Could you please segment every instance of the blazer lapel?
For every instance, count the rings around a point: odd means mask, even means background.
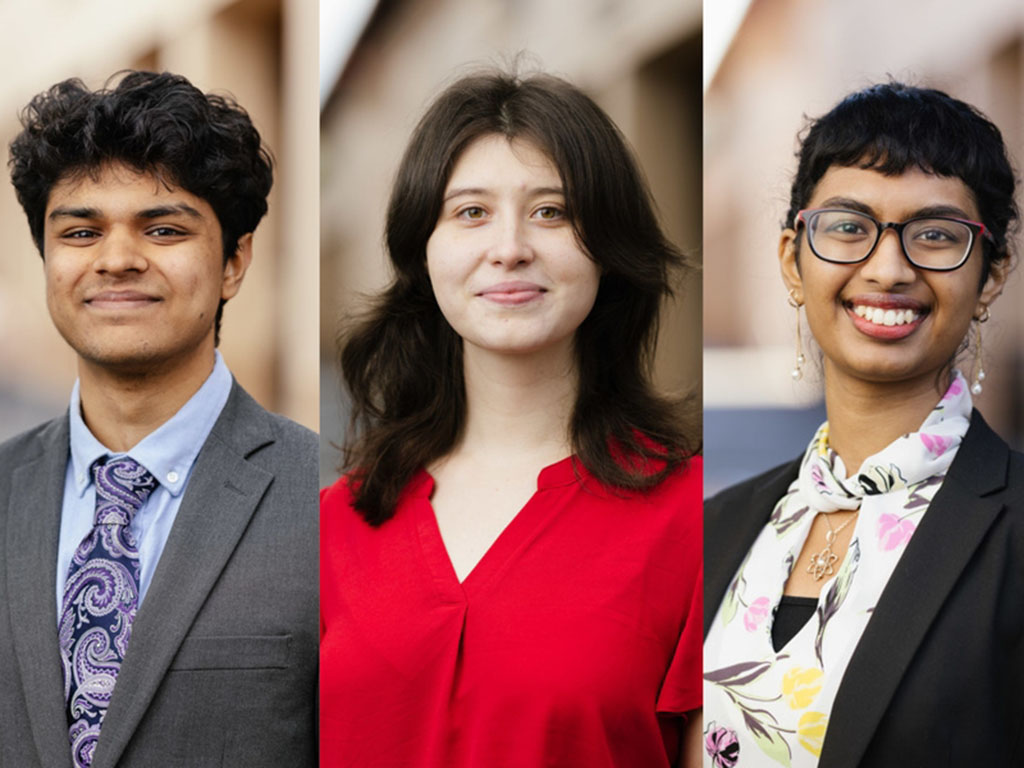
[[[245,459],[258,448],[274,441],[273,431],[264,411],[236,383],[221,415],[198,456],[185,495],[146,596],[134,623],[130,645],[105,720],[93,763],[94,768],[114,768],[146,712],[180,646],[244,532],[273,476]]]
[[[57,630],[57,608],[55,600],[56,566],[62,499],[69,447],[68,420],[66,416],[50,423],[40,435],[42,453],[14,469],[8,511],[8,530],[5,554],[9,605],[14,643],[32,734],[41,764],[49,766],[72,766],[63,692],[64,688]]]
[[[741,493],[724,492],[715,498],[714,513],[705,515],[705,611],[703,632],[706,637],[731,580],[767,522],[777,502],[785,493],[797,474],[800,458],[751,481],[749,491]]]
[[[940,489],[933,500],[885,588],[847,668],[833,705],[819,764],[823,768],[857,767],[916,651],[960,575],[1003,507],[1000,498],[990,495],[1006,486],[1009,458],[1009,450],[975,410],[971,426]]]

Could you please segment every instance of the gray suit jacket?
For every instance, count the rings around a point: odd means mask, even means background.
[[[133,628],[132,637],[96,749],[93,768],[314,766],[316,762],[315,723],[318,626],[317,442],[313,433],[263,409],[235,383],[223,411],[200,452],[172,530]],[[0,768],[71,768],[53,592],[65,471],[69,453],[68,420],[65,415],[0,445]]]

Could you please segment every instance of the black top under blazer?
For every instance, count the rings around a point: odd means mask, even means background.
[[[1024,454],[1011,450],[974,410],[970,427],[944,480],[884,590],[849,663],[836,696],[820,758],[819,768],[1024,766]],[[798,473],[799,459],[718,493],[705,503],[705,638],[730,581],[778,502]]]

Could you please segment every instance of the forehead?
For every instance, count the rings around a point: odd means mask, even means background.
[[[70,173],[58,180],[51,189],[46,209],[47,217],[55,208],[89,208],[107,215],[135,212],[173,204],[184,204],[196,210],[203,216],[216,220],[213,210],[206,201],[187,191],[170,183],[159,174],[147,171],[140,171],[119,163],[111,163],[92,169]]]
[[[807,207],[820,207],[832,198],[845,198],[858,201],[885,217],[894,220],[928,207],[945,206],[959,208],[972,219],[980,218],[973,192],[960,178],[931,174],[915,167],[895,175],[886,175],[876,170],[832,165],[817,184]]]
[[[488,187],[509,186],[560,186],[560,175],[554,163],[535,143],[526,139],[508,139],[503,136],[491,134],[475,139],[458,156],[447,185],[448,189],[470,186]]]

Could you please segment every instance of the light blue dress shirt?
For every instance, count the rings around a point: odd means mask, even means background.
[[[113,458],[128,455],[154,475],[160,484],[135,515],[129,528],[138,542],[141,574],[139,588],[139,606],[144,598],[174,522],[196,458],[228,399],[232,386],[232,377],[218,350],[213,371],[198,391],[167,421],[126,452],[115,452],[102,445],[89,430],[81,415],[79,382],[75,381],[70,400],[70,454],[67,466],[60,527],[57,568],[56,598],[58,623],[60,618],[63,593],[74,551],[93,527],[96,494],[91,467],[96,460],[107,455]]]

